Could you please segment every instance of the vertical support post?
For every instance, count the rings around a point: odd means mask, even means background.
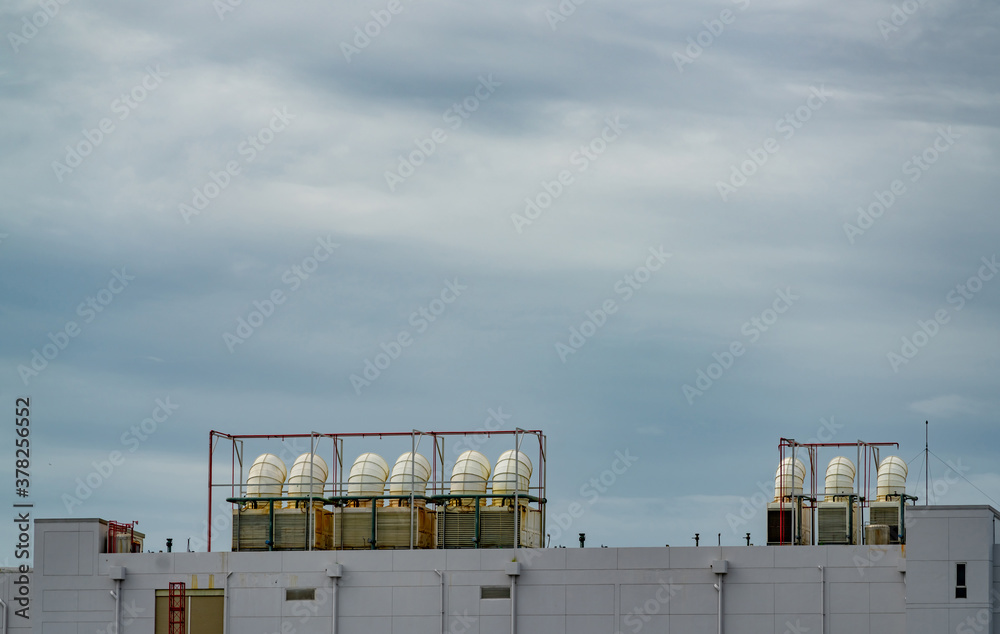
[[[211,429],[210,434],[209,449],[208,482],[207,537],[207,551],[211,553],[212,539],[212,495],[213,473],[213,443],[215,431]]]
[[[546,516],[546,495],[547,475],[546,460],[547,456],[546,437],[539,431],[537,435],[540,448],[540,463],[541,467],[540,482],[540,490],[539,497],[541,501],[539,504],[541,517],[540,527],[540,532],[541,548],[546,546],[547,527]]]
[[[268,547],[268,551],[272,551],[274,547],[274,498],[268,500],[269,508],[269,530]]]
[[[848,511],[847,525],[848,529],[847,534],[847,539],[846,543],[850,545],[855,545],[854,534],[854,512],[855,496],[849,494],[848,499],[848,504],[847,513]]]
[[[900,503],[899,516],[899,523],[898,536],[901,544],[905,545],[906,541],[905,520],[905,495],[900,495],[899,498]]]
[[[792,462],[791,466],[792,476],[793,523],[792,540],[793,545],[799,545],[801,538],[801,499],[799,499],[797,504],[795,503],[794,490],[795,478],[797,462],[796,454],[797,444],[793,444],[792,449]]]
[[[415,475],[416,463],[416,434],[421,433],[416,430],[412,430],[411,435],[411,442],[410,465],[411,474],[409,507],[409,547],[412,551],[414,547],[414,517],[415,513],[414,502]]]
[[[475,511],[475,533],[474,531],[475,548],[480,548],[480,502],[482,498],[481,496],[474,497]]]
[[[315,465],[314,461],[315,451],[315,440],[316,432],[310,432],[310,443],[308,493],[308,499],[306,513],[306,523],[305,530],[306,550],[311,551],[313,546],[314,538],[313,498],[313,493],[314,471]]]
[[[519,498],[520,462],[520,441],[523,436],[523,431],[519,428],[515,430],[515,449],[514,500],[513,543],[513,548],[518,548],[520,535],[519,528]]]

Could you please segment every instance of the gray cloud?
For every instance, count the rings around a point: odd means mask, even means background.
[[[244,433],[478,428],[488,408],[503,405],[515,425],[549,433],[549,498],[560,513],[619,448],[642,457],[578,523],[593,544],[686,544],[695,531],[735,544],[747,529],[763,540],[760,517],[732,536],[725,518],[774,475],[778,437],[811,438],[829,416],[845,425],[835,440],[900,441],[904,460],[920,454],[924,418],[947,419],[948,433],[934,439],[936,454],[973,464],[972,480],[999,500],[987,411],[994,402],[999,282],[985,279],[960,305],[954,294],[997,252],[997,37],[997,9],[984,3],[928,2],[883,36],[879,21],[892,20],[893,2],[815,6],[789,1],[584,4],[553,29],[547,16],[558,2],[409,4],[347,61],[343,49],[385,4],[240,5],[219,17],[211,2],[66,4],[32,38],[5,49],[0,80],[2,318],[0,399],[30,394],[33,403],[34,497],[39,515],[66,515],[60,495],[121,444],[121,435],[168,395],[181,406],[76,513],[139,520],[152,545],[199,534],[204,514],[208,430]],[[405,329],[414,340],[359,396],[349,379]],[[469,288],[421,333],[409,319],[455,278]],[[123,266],[136,279],[88,322],[77,310]],[[276,290],[286,299],[231,353],[224,337]],[[26,386],[19,371],[73,320],[81,330]],[[682,391],[736,342],[746,348],[692,404]],[[557,350],[608,299],[618,308],[563,362]],[[660,247],[674,255],[626,298],[618,285]],[[948,317],[906,363],[894,366],[891,358],[942,308]],[[340,246],[307,277],[284,277],[328,236]],[[24,1],[5,8],[0,23],[16,35],[40,5]],[[489,76],[500,85],[458,120],[455,109]],[[790,289],[801,298],[767,325],[778,289]],[[120,503],[126,489],[177,505],[169,515],[147,502]],[[513,219],[544,194],[552,198],[520,233]],[[413,173],[391,190],[385,175],[416,156]],[[593,144],[615,115],[626,125],[615,141]],[[958,136],[944,151],[927,152],[948,127]],[[877,213],[852,240],[844,225],[862,226],[859,208]],[[734,169],[746,179],[723,199],[718,183],[732,183]],[[719,33],[711,23],[728,10],[734,17]],[[295,117],[274,124],[275,108]],[[896,180],[904,190],[884,205]],[[692,56],[679,71],[675,54]]]

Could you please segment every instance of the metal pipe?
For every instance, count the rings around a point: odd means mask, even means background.
[[[411,431],[411,439],[410,468],[411,472],[410,485],[409,508],[409,549],[413,551],[414,545],[414,499],[416,456],[416,436],[417,430]]]
[[[511,634],[516,634],[516,581],[517,577],[511,574],[511,615],[510,630]]]
[[[515,442],[514,485],[514,516],[513,529],[514,533],[512,542],[515,549],[518,547],[519,539],[519,493],[520,463],[520,439],[516,433],[514,437]],[[521,431],[518,427],[515,431]]]
[[[795,491],[795,477],[797,460],[796,453],[797,444],[792,446],[792,463],[791,467],[792,475],[793,524],[793,545],[799,545],[801,540],[801,499],[798,500],[798,505],[795,504],[794,489]],[[720,596],[721,594],[721,586],[720,588]]]
[[[825,605],[825,568],[821,565],[817,568],[819,568],[821,576],[821,601],[820,605],[821,607],[820,614],[821,618],[820,623],[820,630],[819,634],[823,634],[825,630],[825,618],[826,614]]]
[[[306,550],[311,551],[314,540],[314,536],[312,532],[312,526],[313,520],[312,511],[315,459],[315,432],[310,434],[310,450],[309,459],[308,502],[306,511],[305,532]]]
[[[339,578],[335,577],[333,579],[333,589],[332,604],[331,608],[332,612],[332,627],[331,634],[337,634],[338,628],[338,598]]]
[[[722,575],[717,575],[718,582],[714,586],[718,593],[717,614],[717,634],[723,634],[722,617],[722,594],[723,596],[722,586],[723,582]]]
[[[479,496],[477,496],[475,500],[475,531],[474,533],[475,547],[477,550],[480,546],[480,509]]]
[[[443,572],[435,568],[434,572],[438,574],[440,578],[440,614],[441,630],[442,634],[446,634],[445,623],[446,625],[445,604],[445,581]]]
[[[268,549],[269,551],[273,551],[274,541],[274,499],[269,500],[269,526]]]
[[[871,443],[860,441],[845,443],[800,443],[792,439],[783,438],[779,441],[786,446],[791,446],[793,444],[804,447],[842,447],[855,446],[860,442],[864,445],[874,447],[889,446],[899,448],[899,442],[883,442]]]
[[[115,630],[116,634],[121,632],[121,611],[120,607],[121,603],[121,580],[116,579],[115,582]]]
[[[853,519],[854,521],[854,512],[855,496],[849,495],[848,498],[848,513],[847,524],[848,528],[847,535],[847,544],[855,545]]]
[[[411,433],[411,442],[410,465],[411,474],[409,502],[410,510],[409,548],[414,550],[415,517],[415,505],[414,500],[415,496],[414,492],[416,483],[416,475],[415,471],[416,465],[416,452],[419,445],[418,434],[422,438],[422,432],[414,429]]]
[[[223,607],[224,611],[223,616],[223,634],[228,634],[229,630],[229,596],[228,592],[229,588],[229,577],[233,574],[230,570],[226,575],[224,582],[224,603]],[[227,568],[228,566],[228,557],[227,559]]]
[[[207,551],[211,553],[212,527],[212,497],[213,475],[213,439],[216,432],[213,429],[210,433],[210,439],[209,443],[210,447],[209,455],[208,476],[208,498]]]
[[[539,452],[539,461],[540,465],[539,482],[540,487],[539,494],[539,498],[545,498],[547,477],[546,472],[546,437],[540,434],[538,437],[540,447]],[[541,514],[540,523],[540,533],[543,547],[545,546],[546,526],[546,514],[544,504],[540,507]]]
[[[334,504],[359,500],[400,499],[410,499],[411,495],[394,495],[389,494],[376,496],[368,495],[353,495],[334,496],[320,500],[325,504]],[[466,494],[459,494],[413,495],[413,499],[435,502],[442,500],[466,498],[474,498],[478,499],[493,497],[493,494]],[[266,497],[246,497],[226,498],[226,502],[235,503],[278,501],[308,501],[309,497],[285,496]],[[547,503],[547,499],[525,494],[520,494],[521,499],[536,503]],[[320,498],[314,498],[317,502]]]
[[[7,634],[7,613],[8,609],[7,604],[1,597],[0,599],[0,619],[0,631],[2,631],[2,634]]]
[[[307,433],[285,434],[227,434],[223,432],[213,431],[213,435],[234,439],[272,439],[305,438],[311,435]],[[356,438],[371,437],[396,437],[411,436],[413,432],[352,432],[348,433],[326,434],[316,434],[325,437],[352,437]],[[428,431],[430,432],[419,432],[426,435],[451,436],[461,436],[480,435],[482,431]],[[489,434],[502,435],[508,435],[520,433],[527,433],[537,435],[543,434],[541,429],[527,430],[519,429],[517,430],[493,430]],[[882,443],[886,444],[894,444],[898,446],[898,443]]]

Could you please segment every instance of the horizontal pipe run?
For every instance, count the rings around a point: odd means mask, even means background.
[[[414,432],[358,432],[326,434],[231,434],[212,430],[210,434],[230,439],[273,439],[319,437],[331,437],[336,438],[355,437],[359,438],[370,437],[412,437]],[[420,432],[420,435],[442,436],[497,435],[530,434],[543,434],[542,430],[497,430],[487,432],[471,431]]]
[[[382,495],[334,496],[325,498],[317,496],[310,497],[306,496],[288,497],[281,496],[267,497],[236,497],[226,498],[226,502],[237,503],[287,501],[309,501],[322,502],[326,504],[335,504],[343,502],[378,499],[411,499],[432,501],[467,498],[474,498],[478,500],[484,498],[512,498],[516,496],[508,495],[480,494],[451,494],[417,495]],[[520,494],[516,497],[535,503],[547,503],[547,499],[525,494]]]

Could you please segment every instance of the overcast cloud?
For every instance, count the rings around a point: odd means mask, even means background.
[[[138,522],[151,550],[201,536],[205,519],[209,429],[239,434],[480,429],[493,408],[510,415],[506,424],[547,433],[549,520],[581,501],[587,511],[552,542],[572,545],[586,531],[589,545],[690,545],[695,531],[728,544],[763,540],[763,516],[741,509],[773,484],[778,439],[897,442],[921,497],[924,420],[930,420],[932,451],[968,477],[941,487],[936,502],[988,504],[1000,500],[997,420],[1000,197],[1000,8],[990,2],[942,0],[815,3],[774,0],[703,2],[469,2],[255,3],[235,0],[159,2],[9,1],[0,11],[4,45],[0,66],[0,258],[1,400],[10,412],[19,396],[31,397],[31,495],[35,517],[97,517]],[[618,451],[638,458],[592,503],[586,483],[611,467]],[[76,489],[115,450],[125,458],[84,500]],[[350,443],[347,460],[372,449],[392,461],[405,447],[374,441]],[[365,367],[404,333],[408,342],[378,375]],[[11,467],[0,501],[17,502]],[[248,446],[247,456],[281,449],[276,441]],[[945,478],[947,466],[931,456],[931,478]],[[13,462],[15,427],[2,444]],[[13,555],[13,525],[0,552]],[[160,418],[153,433],[140,433],[149,417]],[[491,461],[507,446],[483,445]],[[833,451],[820,453],[819,481]]]

